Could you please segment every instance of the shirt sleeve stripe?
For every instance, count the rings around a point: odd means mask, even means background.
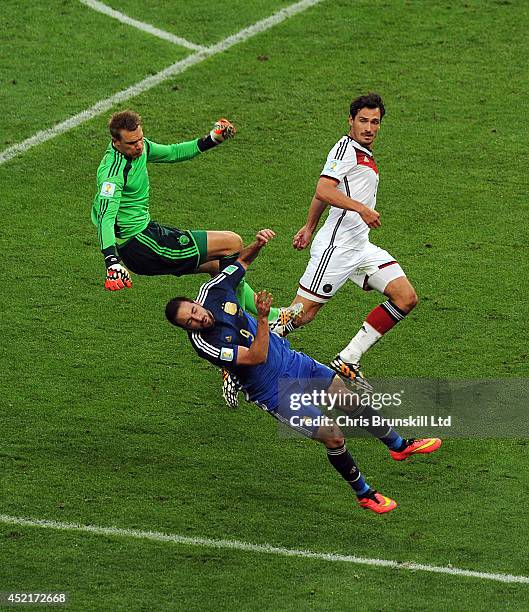
[[[340,148],[335,158],[337,160],[343,161],[349,142],[349,140],[344,140],[340,146]]]
[[[100,198],[100,208],[98,216],[98,223],[97,230],[99,243],[101,249],[103,248],[102,225],[103,218],[106,212],[109,203],[108,199]]]
[[[120,169],[122,162],[124,159],[123,155],[117,151],[115,151],[114,154],[114,160],[110,169],[107,176],[107,179],[115,175],[119,174]]]
[[[117,152],[115,150],[114,152],[114,157],[113,162],[108,172],[107,177],[108,178],[114,175],[116,164],[116,163],[118,160]]]
[[[226,279],[226,275],[224,273],[220,273],[209,281],[203,284],[200,289],[196,301],[201,304],[203,304],[207,296],[207,294],[210,288]]]
[[[210,355],[215,358],[219,358],[220,354],[220,349],[210,344],[203,339],[199,332],[191,332],[191,340],[194,345],[205,353]]]

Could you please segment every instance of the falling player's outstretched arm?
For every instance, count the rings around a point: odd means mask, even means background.
[[[237,365],[253,366],[262,364],[266,362],[268,355],[270,333],[268,323],[268,317],[273,300],[272,295],[265,291],[260,291],[255,296],[255,303],[257,311],[257,329],[255,338],[250,348],[239,346],[237,353]]]
[[[261,229],[256,235],[256,240],[252,243],[241,250],[237,260],[246,270],[257,256],[263,247],[276,235],[274,231],[270,229]]]
[[[269,336],[268,316],[272,302],[272,296],[265,291],[261,291],[254,296],[257,313],[257,327],[256,336],[250,348],[242,346],[238,346],[237,355],[237,365],[255,366],[265,363],[268,356]],[[245,269],[252,263],[262,249],[271,239],[275,237],[275,232],[270,229],[262,229],[256,235],[256,240],[241,251],[237,260]]]
[[[315,197],[333,206],[346,210],[357,212],[366,224],[371,228],[375,228],[380,227],[381,223],[379,219],[379,213],[358,201],[351,198],[338,189],[338,183],[336,179],[325,176],[320,176],[316,189]]]

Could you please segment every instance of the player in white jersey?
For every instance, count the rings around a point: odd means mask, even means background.
[[[299,283],[299,288],[293,303],[303,303],[304,314],[278,331],[284,335],[296,328],[311,321],[323,305],[349,280],[365,290],[375,289],[389,298],[369,313],[359,331],[330,364],[335,371],[365,388],[370,388],[360,369],[360,359],[365,352],[414,308],[417,302],[416,293],[401,267],[389,253],[369,241],[369,230],[380,227],[379,213],[375,211],[379,174],[371,148],[379,130],[385,111],[382,99],[378,94],[371,93],[353,100],[350,109],[348,134],[339,140],[329,153],[308,212],[307,221],[294,237],[293,246],[300,251],[307,247],[325,209],[330,207],[327,219],[314,238],[310,252],[311,258]]]

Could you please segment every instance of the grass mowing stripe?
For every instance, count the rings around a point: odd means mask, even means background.
[[[204,49],[204,46],[196,44],[146,23],[132,18],[112,8],[97,0],[78,0],[83,4],[96,11],[111,17],[125,24],[136,28],[167,41],[196,51]]]
[[[529,584],[529,577],[517,575],[483,572],[456,568],[372,558],[366,558],[340,554],[316,552],[302,549],[291,549],[264,544],[255,544],[234,540],[225,540],[185,536],[158,532],[68,523],[42,519],[35,519],[16,517],[0,514],[0,523],[12,525],[81,532],[99,535],[125,537],[193,546],[235,550],[321,560],[332,562],[341,562],[403,570],[428,572],[507,583]]]
[[[246,28],[216,44],[195,53],[169,66],[156,74],[152,75],[106,99],[101,100],[91,107],[52,127],[38,132],[31,137],[6,149],[0,153],[0,165],[8,161],[17,155],[26,151],[72,129],[104,112],[108,111],[115,105],[125,101],[149,90],[190,67],[203,61],[209,57],[222,53],[231,47],[273,27],[286,19],[322,2],[324,0],[301,0]]]

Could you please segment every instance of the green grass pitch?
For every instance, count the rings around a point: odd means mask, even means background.
[[[1,165],[2,194],[2,341],[0,345],[0,514],[179,534],[528,576],[529,518],[524,506],[529,479],[526,439],[447,439],[438,455],[401,465],[390,461],[381,444],[365,438],[348,443],[368,481],[399,501],[400,509],[382,518],[359,510],[316,442],[280,439],[273,420],[250,404],[231,412],[222,403],[219,372],[195,356],[184,335],[164,322],[163,305],[173,294],[195,295],[201,278],[134,277],[134,289],[113,294],[103,291],[104,269],[89,215],[97,165],[106,146],[108,112]],[[524,290],[529,274],[526,161],[528,155],[529,5],[522,0],[356,0],[325,1],[199,64],[120,106],[141,112],[146,135],[157,142],[176,142],[202,134],[217,116],[229,116],[240,128],[235,140],[190,162],[150,169],[153,219],[186,228],[232,229],[249,241],[260,227],[272,227],[278,234],[251,271],[252,286],[272,290],[278,303],[289,303],[309,255],[292,251],[291,238],[302,224],[326,153],[344,131],[350,98],[371,89],[382,93],[388,111],[374,150],[382,174],[377,203],[383,225],[370,236],[402,262],[420,297],[419,307],[364,358],[364,370],[372,377],[527,378],[528,310]],[[529,586],[460,577],[23,527],[0,523],[0,591],[66,591],[75,610],[346,610],[473,609],[481,601],[491,609],[528,608]],[[193,53],[95,12],[76,0],[36,0],[25,5],[9,0],[2,5],[5,24],[0,61],[0,151]],[[198,44],[212,45],[288,5],[287,0],[110,1],[112,8]],[[306,329],[292,337],[293,346],[326,363],[348,341],[379,296],[360,292],[346,286]]]

